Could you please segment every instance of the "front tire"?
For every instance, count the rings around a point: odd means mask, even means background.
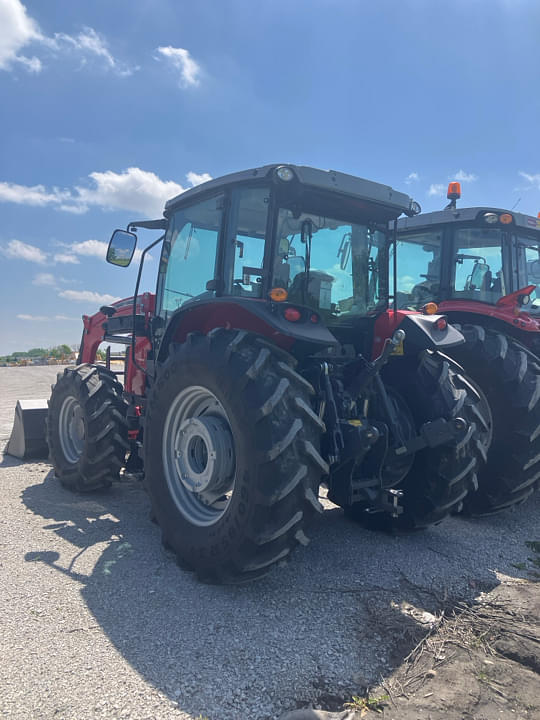
[[[128,441],[128,427],[126,417],[127,405],[122,396],[122,387],[113,374],[104,368],[87,363],[74,368],[67,368],[57,376],[57,382],[52,388],[47,421],[47,438],[50,459],[56,475],[63,486],[71,490],[83,492],[109,487],[113,481],[118,479],[119,473],[124,464],[126,452],[130,449]]]
[[[162,530],[164,543],[173,549],[181,565],[196,571],[200,579],[209,582],[244,582],[266,574],[273,566],[289,555],[297,544],[306,542],[305,526],[314,513],[323,510],[316,497],[321,477],[328,469],[319,452],[320,439],[324,426],[310,407],[311,385],[295,372],[293,358],[265,341],[243,331],[229,331],[219,327],[207,335],[191,334],[183,344],[173,346],[150,395],[146,413],[144,444],[146,481],[155,516]]]

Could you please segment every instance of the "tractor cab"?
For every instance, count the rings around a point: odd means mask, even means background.
[[[540,311],[540,219],[498,208],[486,207],[456,208],[456,200],[460,195],[459,182],[450,183],[448,196],[451,201],[444,210],[398,221],[398,253],[401,273],[397,279],[398,307],[420,309],[429,301],[439,303],[442,311],[458,309],[481,313],[491,313],[487,305],[499,309],[513,307],[518,313]]]
[[[182,340],[191,326],[194,312],[206,329],[210,322],[228,322],[234,326],[246,321],[249,313],[251,324],[286,349],[307,350],[314,344],[329,346],[347,340],[357,351],[370,355],[376,319],[387,310],[389,302],[388,253],[392,238],[390,226],[401,213],[411,216],[420,209],[409,197],[386,186],[341,173],[287,165],[274,165],[213,180],[179,195],[166,203],[164,220],[151,222],[155,228],[161,222],[165,230],[156,291],[156,316],[152,324],[158,360],[167,356],[170,339]],[[107,258],[112,263],[125,267],[130,242],[135,249],[134,228],[150,226],[146,221],[130,223],[128,230],[114,232]]]

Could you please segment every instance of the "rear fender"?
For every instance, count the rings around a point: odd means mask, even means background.
[[[423,350],[427,349],[444,351],[464,343],[464,337],[458,330],[449,324],[442,330],[438,328],[437,322],[443,315],[426,315],[409,311],[394,311],[388,310],[377,318],[375,325],[372,359],[378,357],[382,351],[386,339],[390,337],[397,328],[403,329],[407,335],[403,344],[403,354],[408,355],[417,354]]]
[[[540,322],[537,316],[522,310],[517,302],[504,304],[490,305],[486,303],[454,301],[449,300],[439,304],[439,311],[449,315],[450,322],[458,322],[476,324],[486,327],[500,328],[501,332],[508,333],[522,341],[526,345],[532,342],[532,338],[540,332]],[[502,301],[512,296],[505,296]],[[524,294],[521,290],[519,294]]]
[[[282,313],[291,305],[286,303],[271,303],[264,300],[244,299],[228,297],[224,299],[220,297],[190,303],[185,305],[171,316],[160,345],[157,360],[162,363],[167,356],[171,343],[183,343],[190,332],[208,334],[213,328],[240,329],[264,336],[278,347],[294,353],[308,347],[312,349],[336,345],[337,341],[315,312],[306,308],[295,306],[301,313],[301,319],[295,323],[287,321]],[[316,324],[310,320],[312,316],[318,317]]]

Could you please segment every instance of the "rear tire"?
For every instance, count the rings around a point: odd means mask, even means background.
[[[294,358],[265,341],[243,331],[232,331],[219,328],[206,335],[191,333],[184,344],[172,346],[150,395],[146,413],[144,443],[146,482],[155,516],[162,530],[164,544],[175,552],[181,567],[192,569],[206,582],[233,583],[245,582],[263,576],[298,545],[307,543],[304,528],[313,515],[322,509],[317,497],[321,477],[329,469],[319,453],[320,437],[325,427],[310,406],[311,385],[294,371]]]
[[[399,504],[404,508],[402,513],[396,519],[385,513],[369,513],[354,505],[346,509],[347,516],[372,529],[403,532],[421,529],[440,522],[461,507],[468,493],[477,487],[476,470],[483,461],[484,451],[477,430],[479,419],[477,414],[479,398],[463,378],[451,368],[449,362],[437,352],[426,350],[420,357],[420,362],[416,358],[393,360],[383,372],[385,382],[403,396],[413,416],[417,430],[425,423],[441,417],[450,420],[460,417],[467,421],[469,429],[465,437],[459,442],[421,450],[417,452],[409,472],[396,487],[404,492]]]
[[[478,474],[479,490],[466,499],[464,509],[466,513],[477,516],[493,514],[523,502],[539,487],[540,479],[540,362],[515,340],[507,335],[475,325],[465,325],[460,328],[467,343],[452,350],[452,355],[480,386],[488,398],[493,416],[493,441],[486,464]]]
[[[125,460],[126,451],[130,449],[128,441],[128,427],[126,417],[127,405],[122,396],[122,387],[114,375],[104,368],[84,363],[76,368],[67,368],[57,376],[57,382],[52,388],[47,421],[47,438],[50,459],[56,475],[63,486],[71,490],[86,492],[108,487],[117,479]]]

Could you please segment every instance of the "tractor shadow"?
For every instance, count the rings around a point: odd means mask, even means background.
[[[512,564],[524,555],[523,538],[532,539],[540,516],[538,501],[515,512],[475,522],[452,518],[440,526],[415,535],[396,537],[369,532],[345,520],[340,509],[328,509],[311,530],[312,543],[260,582],[240,587],[202,585],[193,575],[178,568],[172,555],[161,546],[159,529],[149,521],[149,502],[140,484],[130,479],[116,485],[109,491],[82,496],[64,490],[50,471],[43,483],[27,487],[22,494],[24,505],[44,520],[44,547],[29,550],[24,559],[49,565],[80,584],[84,601],[111,642],[138,673],[172,700],[181,711],[218,720],[226,717],[261,720],[312,702],[332,710],[377,681],[403,660],[430,628],[431,615],[450,611],[458,603],[498,584],[496,570],[519,576]]]

